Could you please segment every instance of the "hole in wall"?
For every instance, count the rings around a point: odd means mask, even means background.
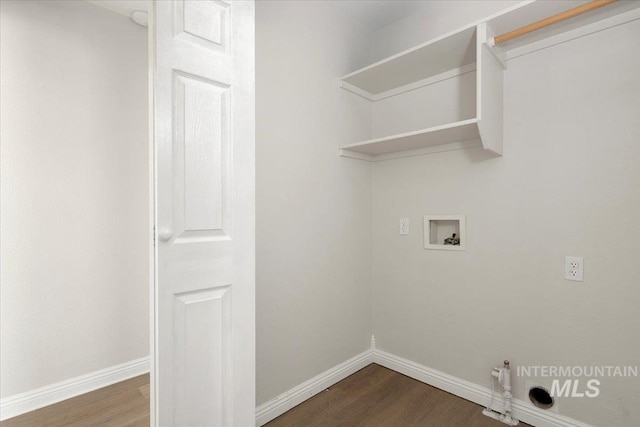
[[[529,393],[529,398],[533,405],[542,409],[547,409],[551,408],[554,404],[554,399],[546,389],[542,387],[537,386],[530,388]]]

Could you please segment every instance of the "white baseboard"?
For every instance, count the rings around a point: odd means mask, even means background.
[[[372,363],[372,351],[368,350],[336,366],[297,386],[275,398],[259,406],[256,411],[256,426],[262,426],[287,411],[352,374]]]
[[[256,426],[262,426],[292,408],[370,364],[375,363],[485,407],[489,402],[491,393],[489,389],[380,350],[374,347],[336,366],[282,394],[257,408],[256,413]],[[119,365],[67,380],[6,398],[0,401],[0,421],[10,418],[149,372],[149,356]],[[542,410],[522,400],[513,399],[513,416],[521,421],[537,427],[590,427],[589,425],[555,413]],[[496,395],[494,409],[498,409],[501,399]]]
[[[491,394],[489,389],[413,362],[375,348],[375,342],[372,338],[372,349],[352,358],[288,391],[257,408],[256,413],[256,426],[262,426],[297,405],[370,364],[375,363],[462,398],[483,406],[489,405]],[[556,413],[543,410],[519,399],[513,399],[513,414],[516,419],[536,427],[591,427],[590,425]],[[502,401],[497,392],[492,407],[495,411],[500,409]]]
[[[489,404],[491,393],[490,389],[478,385],[452,376],[380,350],[376,349],[373,354],[373,362],[415,379],[485,407]],[[519,399],[513,399],[513,418],[537,427],[590,427],[589,425],[559,414],[543,410]],[[502,400],[496,395],[492,409],[499,410]]]
[[[150,361],[148,356],[115,366],[49,385],[33,390],[8,397],[0,400],[0,421],[8,419],[46,406],[99,389],[118,382],[149,372]]]

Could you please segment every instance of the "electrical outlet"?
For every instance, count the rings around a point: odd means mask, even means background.
[[[573,257],[567,256],[565,259],[565,280],[576,281],[583,282],[584,273],[583,269],[584,265],[582,257]]]
[[[407,218],[400,218],[399,234],[404,235],[408,235],[409,233],[409,219]]]

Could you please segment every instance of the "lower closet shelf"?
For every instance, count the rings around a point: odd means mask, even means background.
[[[384,160],[392,158],[411,156],[471,147],[482,146],[477,118],[466,120],[406,133],[368,140],[352,144],[344,145],[339,147],[341,156],[371,161]]]

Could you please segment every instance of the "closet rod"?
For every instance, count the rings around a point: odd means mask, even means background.
[[[618,0],[595,0],[590,2],[543,19],[503,34],[494,37],[493,41],[493,45],[497,45],[526,34],[551,25],[579,15],[617,1]]]

